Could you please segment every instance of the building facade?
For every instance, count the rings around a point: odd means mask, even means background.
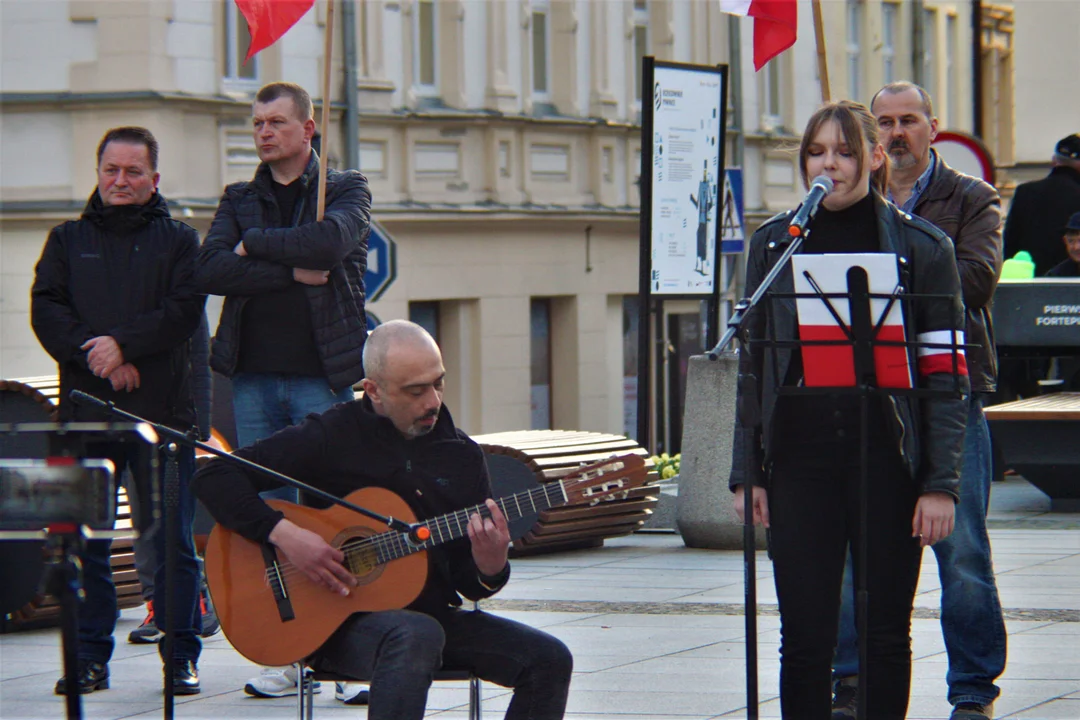
[[[641,161],[641,57],[732,67],[727,162],[744,168],[747,227],[798,202],[803,192],[794,152],[800,130],[820,100],[809,2],[800,2],[799,42],[758,74],[752,71],[752,22],[723,15],[714,0],[347,0],[336,12],[328,160],[335,165],[358,164],[371,182],[375,216],[397,242],[397,279],[369,309],[381,320],[411,317],[431,329],[444,349],[448,373],[447,400],[461,426],[472,433],[550,427],[634,433],[639,232],[637,183]],[[324,0],[280,41],[245,66],[248,29],[231,0],[0,0],[0,378],[50,373],[54,368],[28,326],[28,292],[35,263],[49,227],[77,215],[95,183],[93,151],[104,130],[120,124],[145,124],[161,140],[161,189],[178,216],[205,233],[224,184],[251,177],[258,163],[249,130],[252,91],[272,80],[298,81],[318,99],[323,68]],[[832,95],[864,101],[886,81],[917,78],[933,92],[944,127],[971,131],[973,122],[972,25],[970,3],[846,0],[823,3]],[[654,414],[663,424],[680,413],[684,359],[703,348],[701,310],[697,302],[668,302],[659,321],[666,392]],[[349,122],[351,100],[358,112],[355,128]],[[724,289],[729,300],[740,293],[735,285]]]

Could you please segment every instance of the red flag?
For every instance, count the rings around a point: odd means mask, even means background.
[[[251,36],[251,43],[245,59],[245,63],[260,51],[271,45],[279,39],[314,6],[315,0],[235,0],[238,9],[247,21]]]
[[[759,70],[770,60],[794,44],[797,36],[797,7],[796,0],[720,0],[721,10],[726,13],[754,17],[754,46],[753,50],[755,70]]]

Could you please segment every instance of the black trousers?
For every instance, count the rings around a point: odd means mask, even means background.
[[[571,653],[561,641],[544,632],[509,619],[483,612],[453,609],[438,619],[419,612],[400,610],[353,614],[317,653],[313,663],[316,668],[371,681],[368,720],[422,720],[434,672],[441,668],[470,670],[482,679],[515,690],[505,715],[506,720],[561,720],[565,711],[573,665]]]
[[[789,444],[774,458],[769,496],[771,523],[771,545],[781,620],[781,705],[784,719],[829,720],[831,712],[831,663],[836,643],[843,568],[849,542],[858,568],[859,530],[859,442],[848,439],[824,442]],[[867,587],[870,594],[868,625],[869,660],[866,670],[868,686],[868,717],[877,720],[904,720],[908,703],[911,671],[910,619],[920,570],[921,548],[912,536],[912,520],[918,493],[915,483],[904,471],[898,452],[883,445],[883,429],[874,433],[868,485],[869,515]]]

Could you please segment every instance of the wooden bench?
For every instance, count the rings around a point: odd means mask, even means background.
[[[581,431],[553,430],[507,432],[473,436],[486,452],[494,496],[501,497],[570,475],[581,464],[603,459],[616,454],[636,454],[648,459],[648,453],[634,441],[619,435]],[[511,527],[514,556],[569,549],[601,546],[605,538],[629,534],[641,527],[658,502],[657,476],[648,462],[649,475],[648,484],[631,492],[626,499],[591,506],[586,504],[567,505],[548,510],[523,520],[524,526]]]
[[[56,375],[15,380],[0,380],[0,422],[55,422],[58,408],[55,403],[60,388]],[[0,577],[6,582],[14,582],[6,569],[5,562],[18,563],[18,569],[11,572],[20,575],[19,583],[36,588],[44,571],[44,543],[40,541],[6,541],[0,544]],[[133,535],[114,540],[111,547],[111,564],[120,608],[132,608],[142,604],[142,589],[135,569]],[[52,596],[31,591],[28,593],[29,601],[19,609],[0,618],[0,632],[56,625],[59,621],[59,605]],[[37,457],[45,453],[44,447],[18,447],[15,443],[7,442],[2,457]],[[118,500],[116,529],[132,529],[126,494],[121,487]]]
[[[1080,512],[1080,392],[1066,392],[1039,396],[988,407],[984,410],[993,434],[995,444],[1001,448],[1006,466],[1012,468],[1050,497],[1052,510],[1064,512]]]

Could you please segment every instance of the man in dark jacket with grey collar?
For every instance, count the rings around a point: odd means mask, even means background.
[[[253,180],[227,186],[197,260],[197,281],[203,292],[226,296],[211,352],[211,368],[232,379],[233,405],[238,444],[244,447],[339,403],[354,399],[352,386],[362,378],[362,349],[367,334],[363,278],[366,268],[371,199],[366,178],[356,170],[327,171],[324,218],[317,220],[319,158],[311,146],[315,128],[311,98],[299,85],[278,82],[260,88],[253,104],[253,132],[260,163]],[[295,679],[280,672],[268,672],[244,686],[252,696],[277,697],[296,693]],[[266,495],[296,502],[296,492],[284,487]]]
[[[992,472],[989,432],[983,411],[984,396],[996,389],[997,365],[990,309],[1002,265],[1002,216],[998,192],[988,183],[950,168],[930,146],[938,130],[929,95],[920,87],[906,81],[886,85],[874,97],[870,107],[878,122],[882,141],[892,162],[889,199],[902,210],[932,223],[953,240],[966,314],[966,358],[971,390],[966,421],[960,489],[953,534],[932,545],[938,563],[942,589],[941,623],[949,660],[948,681],[953,720],[975,720],[992,716],[992,706],[1000,691],[993,681],[1003,672],[1006,659],[1006,634],[992,563],[986,520]],[[837,679],[833,718],[855,717],[853,676],[859,672],[851,588],[845,586],[834,674]]]

